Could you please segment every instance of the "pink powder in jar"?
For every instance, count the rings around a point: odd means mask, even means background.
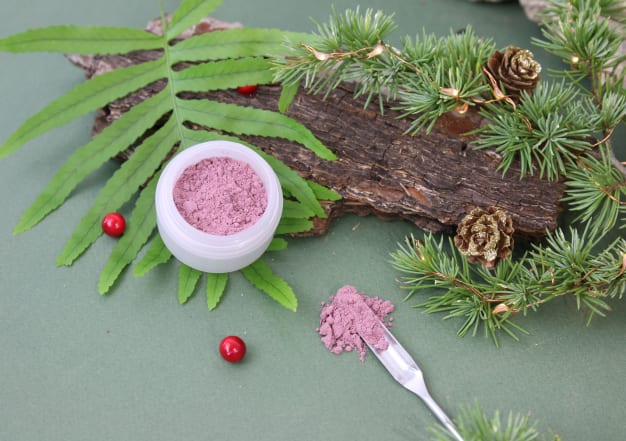
[[[211,157],[203,160],[185,169],[174,185],[173,196],[175,205],[182,216],[187,222],[196,228],[207,233],[217,235],[230,235],[241,231],[251,226],[258,221],[265,211],[267,204],[267,195],[262,181],[248,163],[228,157]]]
[[[346,285],[338,290],[337,294],[330,297],[330,303],[323,302],[320,317],[320,325],[317,331],[322,336],[321,340],[328,349],[335,354],[339,354],[344,351],[348,352],[355,350],[359,352],[361,362],[363,362],[367,351],[367,346],[363,339],[378,349],[386,349],[388,344],[383,335],[383,329],[380,323],[384,321],[388,314],[394,310],[394,305],[389,301],[375,297],[371,297],[359,292],[352,286]],[[384,326],[391,327],[391,318]]]

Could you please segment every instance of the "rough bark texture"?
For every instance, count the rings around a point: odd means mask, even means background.
[[[462,134],[486,122],[476,112],[470,111],[465,114],[448,114],[441,118],[430,134],[404,135],[410,124],[410,120],[398,118],[398,113],[387,107],[381,116],[377,103],[364,108],[363,103],[353,99],[351,84],[344,84],[325,99],[300,91],[287,114],[307,127],[339,157],[336,161],[325,161],[299,145],[289,141],[273,138],[241,137],[283,161],[306,178],[327,186],[341,194],[342,200],[325,204],[329,219],[317,221],[314,233],[321,234],[327,230],[330,219],[345,212],[376,215],[384,219],[407,219],[426,231],[453,231],[463,216],[475,207],[498,206],[511,215],[517,236],[538,237],[555,228],[564,187],[561,183],[547,182],[534,177],[519,178],[519,169],[513,166],[505,177],[497,169],[501,157],[492,151],[472,149],[472,138]],[[253,97],[242,96],[233,90],[192,96],[276,110],[280,90],[278,86],[262,86]],[[70,57],[71,61],[85,69],[88,76],[153,57],[159,53],[140,52],[122,56],[98,57]],[[156,83],[147,88],[109,105],[95,118],[94,133],[98,132],[131,107],[160,89],[163,84]]]

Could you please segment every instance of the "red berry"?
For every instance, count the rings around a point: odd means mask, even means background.
[[[105,215],[102,221],[102,228],[105,233],[110,236],[117,237],[121,236],[125,232],[126,222],[124,217],[121,213],[113,212]]]
[[[241,86],[237,88],[237,90],[240,94],[245,95],[250,95],[254,93],[258,89],[258,85],[244,85],[246,86]]]
[[[240,361],[244,356],[246,352],[246,346],[243,340],[237,336],[226,336],[221,342],[219,346],[219,350],[222,357],[227,361],[231,363],[235,363]]]

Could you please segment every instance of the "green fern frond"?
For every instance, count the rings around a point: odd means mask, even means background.
[[[18,234],[28,230],[37,224],[52,211],[60,206],[76,187],[88,176],[117,154],[125,149],[137,139],[137,133],[142,133],[151,127],[161,116],[165,110],[167,94],[161,93],[135,106],[105,129],[97,136],[84,145],[75,150],[57,172],[46,188],[23,214],[14,230],[14,234]]]
[[[270,69],[270,65],[267,59],[261,57],[218,61],[211,63],[201,64],[173,73],[172,78],[175,89],[175,93],[184,92],[201,92],[234,88],[243,84],[255,84],[259,85],[272,83],[273,79],[273,73]]]
[[[267,251],[280,251],[285,249],[288,247],[288,243],[286,239],[279,237],[274,237],[269,245]]]
[[[0,157],[10,154],[36,137],[152,84],[164,83],[160,92],[133,107],[83,146],[78,147],[56,174],[42,193],[24,213],[15,229],[16,234],[32,228],[63,203],[80,183],[112,157],[132,146],[135,150],[131,158],[118,169],[103,187],[89,211],[79,223],[57,259],[57,265],[70,265],[102,235],[100,220],[107,212],[120,210],[139,193],[135,205],[131,210],[127,229],[114,248],[100,276],[98,287],[100,293],[107,293],[125,269],[136,257],[146,243],[152,239],[149,249],[134,269],[135,275],[141,275],[172,257],[155,231],[154,194],[156,176],[173,149],[182,149],[202,141],[228,137],[221,133],[283,138],[300,144],[329,161],[336,157],[306,127],[281,113],[208,100],[184,100],[180,93],[230,89],[247,84],[266,84],[274,82],[274,72],[269,60],[283,52],[284,39],[295,39],[307,42],[314,38],[305,34],[253,28],[237,28],[194,36],[172,44],[179,34],[208,15],[220,4],[222,0],[184,0],[165,27],[163,37],[134,29],[103,27],[60,26],[37,29],[0,39],[0,50],[11,52],[43,51],[64,53],[111,54],[140,50],[154,50],[160,55],[157,59],[95,76],[49,104],[30,118],[0,146]],[[324,192],[321,188],[312,189],[310,184],[283,163],[255,148],[275,169],[285,193],[292,200],[286,201],[287,211],[278,233],[306,231],[312,227],[311,216],[327,216],[315,194]],[[259,262],[246,270],[247,278],[289,309],[296,309],[297,302],[290,287]],[[186,270],[181,270],[185,283],[179,286],[179,302],[184,303],[195,290],[199,276]],[[209,276],[213,281],[207,289],[207,304],[210,309],[216,307],[226,280]],[[186,127],[187,123],[221,132],[193,131]],[[286,242],[277,241],[274,249],[284,249]]]
[[[173,14],[171,20],[167,28],[166,34],[167,40],[171,40],[179,36],[184,31],[197,23],[203,18],[207,16],[217,8],[222,2],[222,0],[184,0]]]
[[[172,64],[183,62],[195,62],[239,58],[265,56],[269,54],[282,54],[285,50],[284,45],[285,39],[301,42],[313,42],[315,37],[305,33],[287,32],[274,29],[246,28],[235,28],[198,35],[180,42],[169,49],[169,59]]]
[[[283,138],[300,143],[311,150],[323,159],[333,160],[337,157],[317,139],[308,129],[298,122],[286,116],[276,112],[207,100],[184,100],[176,97],[174,105],[182,121],[191,121],[217,130],[221,130],[238,135],[252,135]]]
[[[220,274],[207,274],[206,298],[207,304],[208,309],[211,310],[215,309],[220,301],[225,291],[227,285],[228,279],[228,273],[222,273]]]
[[[159,167],[163,158],[171,149],[172,143],[176,141],[174,122],[170,120],[152,136],[139,146],[129,160],[120,167],[107,182],[101,190],[88,213],[82,218],[58,259],[58,265],[70,265],[102,234],[101,223],[103,216],[112,211],[118,211],[156,171]]]
[[[181,263],[179,266],[178,291],[177,295],[179,304],[185,304],[193,294],[202,275],[202,272]]]
[[[281,278],[276,276],[268,266],[261,258],[250,265],[242,269],[241,272],[248,281],[286,308],[295,312],[298,305],[297,299],[291,287]]]
[[[116,54],[139,50],[145,50],[158,49],[162,47],[162,39],[158,36],[144,31],[121,27],[94,27],[72,26],[50,26],[26,31],[0,40],[0,51],[13,53],[36,52]]]
[[[157,234],[153,237],[145,254],[134,266],[133,271],[134,276],[139,277],[143,276],[158,265],[165,263],[171,259],[172,254],[162,241],[161,236]]]
[[[129,219],[128,226],[124,234],[117,243],[112,252],[100,276],[98,287],[99,294],[107,293],[127,266],[132,262],[156,229],[156,215],[154,207],[154,194],[156,187],[156,179],[153,179],[143,190],[138,197],[133,210]]]
[[[110,102],[122,97],[162,77],[165,67],[162,59],[112,71],[95,77],[91,80],[79,85],[65,95],[50,103],[40,111],[25,121],[0,147],[0,158],[6,156],[19,148],[25,143],[50,130],[61,126],[79,117],[96,110],[106,105]]]

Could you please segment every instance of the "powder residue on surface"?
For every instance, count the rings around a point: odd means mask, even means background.
[[[347,285],[337,291],[336,295],[330,297],[330,303],[323,302],[320,317],[320,325],[317,331],[322,336],[321,340],[330,351],[336,354],[345,351],[349,352],[355,350],[359,352],[360,360],[364,361],[367,346],[363,339],[377,349],[386,349],[388,344],[383,335],[383,329],[380,323],[384,321],[388,314],[394,310],[394,305],[389,301],[374,297],[370,297],[363,293],[358,292],[355,287]],[[390,321],[385,325],[390,327]]]
[[[267,194],[261,180],[248,163],[228,157],[210,157],[186,168],[175,184],[173,191],[174,202],[182,217],[190,224],[196,228],[207,233],[217,235],[230,235],[241,231],[253,225],[263,214],[267,206]]]

